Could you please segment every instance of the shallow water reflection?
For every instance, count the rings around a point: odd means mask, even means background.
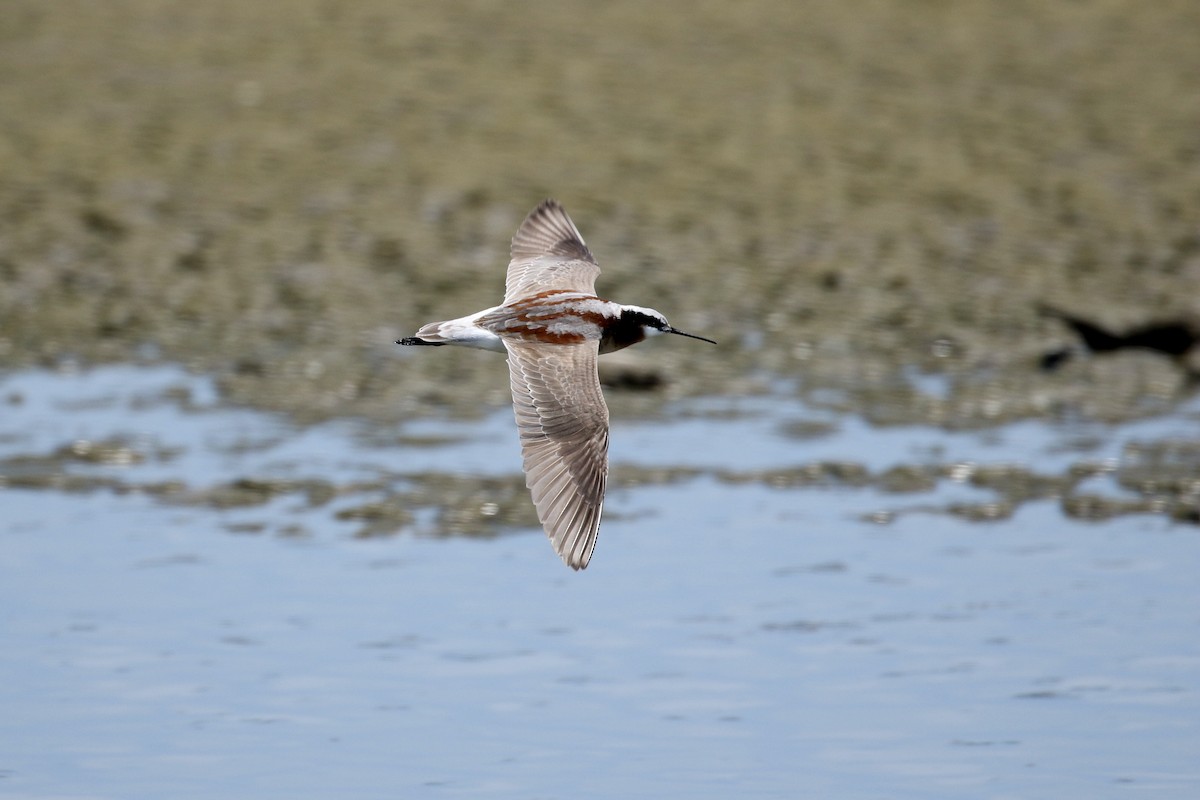
[[[618,475],[683,465],[696,471],[679,480],[629,479],[611,493],[597,555],[585,574],[564,569],[538,531],[516,527],[523,535],[439,536],[437,498],[413,510],[408,535],[359,538],[359,523],[337,513],[370,497],[406,496],[412,476],[435,471],[505,478],[520,467],[507,411],[473,424],[422,423],[370,436],[349,422],[299,429],[264,414],[220,408],[207,381],[170,369],[111,368],[78,375],[17,374],[1,382],[0,454],[7,475],[67,475],[104,481],[0,489],[0,797],[663,796],[1011,797],[1188,796],[1200,790],[1200,649],[1196,633],[1200,544],[1196,527],[1145,513],[1085,523],[1064,517],[1055,498],[1017,503],[1010,516],[983,524],[944,511],[953,503],[991,502],[997,492],[950,476],[912,493],[890,491],[876,478],[895,465],[1023,463],[1041,474],[1062,474],[1081,460],[1117,462],[1129,440],[1200,437],[1196,408],[1119,428],[1016,425],[986,433],[954,434],[928,429],[872,429],[857,421],[762,401],[692,403],[668,422],[616,422],[612,456]],[[282,490],[239,505],[194,502],[196,494],[237,481],[327,481],[328,498]],[[780,487],[754,473],[821,462],[854,462],[871,478],[859,486],[835,479]],[[787,436],[789,424],[806,419],[829,423],[824,436]],[[1124,497],[1110,470],[1086,478],[1097,492]]]

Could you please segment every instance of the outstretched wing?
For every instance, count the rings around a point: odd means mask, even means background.
[[[608,474],[609,417],[596,372],[598,342],[594,340],[575,345],[546,346],[505,340],[516,419],[520,436],[526,480],[540,520],[557,553],[573,570],[586,567],[595,546]]]
[[[555,200],[546,200],[527,216],[512,239],[504,305],[545,291],[559,289],[591,294],[595,293],[594,284],[600,270],[577,229],[565,210]]]

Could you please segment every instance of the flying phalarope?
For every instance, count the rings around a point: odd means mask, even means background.
[[[607,301],[596,296],[594,285],[600,269],[572,220],[555,200],[546,200],[527,216],[512,239],[503,304],[462,318],[426,324],[413,336],[397,341],[403,345],[457,345],[507,352],[516,421],[520,436],[526,480],[539,518],[558,555],[575,570],[586,568],[596,541],[608,472],[609,417],[597,373],[597,356],[625,348],[659,333],[672,333],[712,343],[710,339],[676,330],[658,310]]]

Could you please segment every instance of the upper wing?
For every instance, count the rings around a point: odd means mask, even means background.
[[[520,436],[526,479],[540,520],[557,553],[573,570],[587,567],[597,537],[608,472],[607,452],[610,422],[596,372],[598,342],[594,340],[575,345],[546,346],[505,340],[516,419]]]
[[[512,239],[504,305],[547,290],[560,289],[595,294],[594,284],[600,270],[574,224],[563,208],[555,200],[546,200],[527,216]]]

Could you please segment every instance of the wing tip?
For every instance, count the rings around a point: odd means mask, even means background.
[[[579,511],[568,523],[568,528],[575,528],[574,535],[552,538],[552,542],[564,563],[576,571],[586,569],[596,546],[603,505],[601,501],[600,505],[591,505],[578,509],[583,512],[582,520],[578,516]]]
[[[512,259],[537,257],[543,255],[555,255],[595,262],[593,257],[577,227],[562,204],[552,197],[544,200],[526,216],[511,240],[510,255]]]
[[[595,545],[595,536],[593,535],[590,543],[585,552],[578,554],[572,551],[559,552],[560,557],[564,563],[574,571],[580,571],[586,569],[590,561]]]

